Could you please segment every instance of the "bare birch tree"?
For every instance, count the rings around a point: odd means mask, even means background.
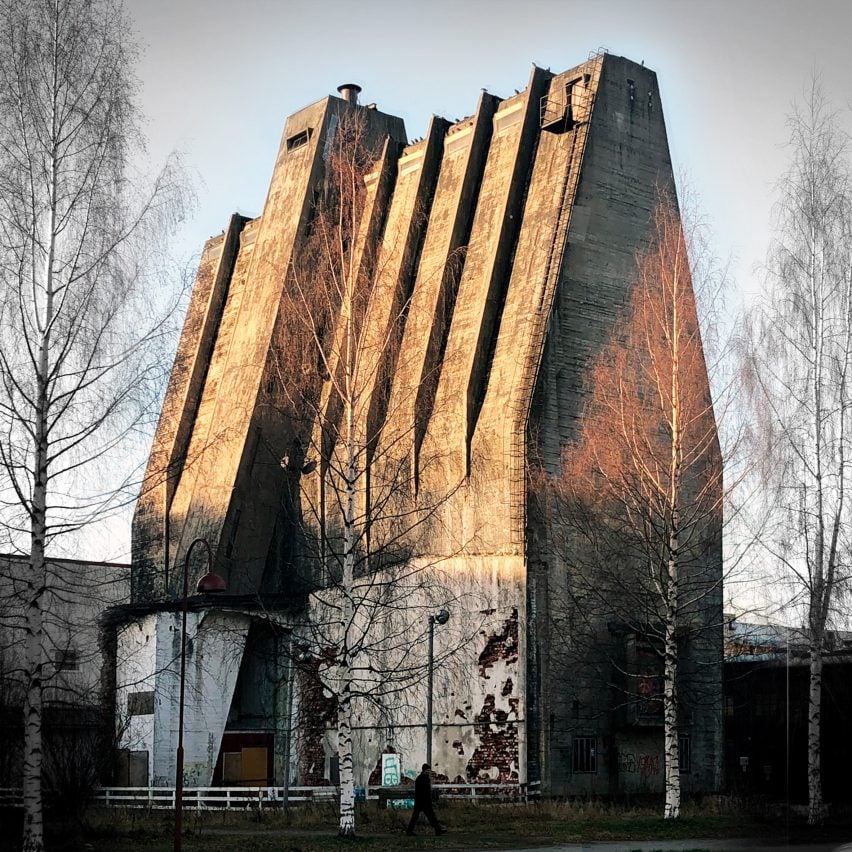
[[[847,498],[852,450],[852,201],[848,142],[816,80],[788,120],[791,163],[781,182],[775,230],[764,293],[751,314],[746,356],[746,377],[755,414],[755,429],[769,524],[761,542],[779,569],[779,579],[792,583],[792,604],[801,606],[808,629],[810,648],[810,680],[808,706],[808,820],[815,825],[825,818],[820,767],[822,666],[827,630],[850,589],[850,504]]]
[[[441,583],[439,567],[425,558],[418,539],[435,516],[437,505],[454,491],[450,485],[439,498],[417,501],[411,431],[390,435],[383,431],[387,419],[390,382],[398,363],[417,246],[410,238],[424,218],[416,204],[398,233],[381,219],[381,197],[399,154],[396,142],[370,139],[367,123],[357,111],[342,110],[326,147],[324,186],[312,212],[309,237],[293,263],[282,310],[285,319],[279,367],[280,383],[295,421],[303,420],[302,434],[284,464],[299,483],[298,510],[303,525],[302,562],[310,568],[308,615],[299,665],[304,675],[318,677],[323,691],[334,697],[340,782],[340,835],[355,834],[352,718],[355,701],[367,701],[383,719],[406,703],[406,692],[425,676],[425,662],[418,653],[427,630],[427,615],[453,599],[448,584]]]
[[[566,549],[572,590],[583,602],[582,609],[597,622],[613,619],[645,645],[645,654],[662,661],[661,670],[625,671],[634,700],[662,707],[665,766],[665,819],[679,817],[681,800],[679,759],[681,646],[686,638],[714,628],[721,635],[721,559],[722,463],[693,286],[690,259],[705,252],[694,229],[684,229],[675,201],[663,197],[655,213],[653,234],[648,248],[638,259],[638,274],[627,306],[592,365],[579,437],[563,454],[563,470],[555,489],[555,505],[566,530]],[[661,680],[662,695],[652,687]]]
[[[163,225],[180,210],[173,170],[165,170],[146,193],[137,193],[129,168],[140,148],[132,71],[135,49],[125,14],[113,0],[3,0],[0,27],[0,379],[0,463],[3,469],[3,518],[17,547],[29,560],[24,621],[24,851],[43,850],[42,785],[43,691],[47,675],[45,622],[54,576],[47,553],[58,539],[116,507],[132,473],[122,454],[135,441],[163,380],[164,307],[167,300],[149,273]],[[112,482],[100,479],[109,465]]]

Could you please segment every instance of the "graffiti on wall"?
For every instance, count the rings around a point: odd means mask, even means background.
[[[618,767],[619,773],[638,773],[642,779],[660,774],[660,758],[659,754],[636,754],[632,752],[618,752]]]

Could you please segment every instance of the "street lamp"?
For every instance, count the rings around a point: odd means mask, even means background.
[[[451,616],[448,610],[443,608],[435,614],[428,616],[428,658],[427,681],[427,722],[426,763],[431,766],[433,718],[433,683],[434,661],[434,624],[445,625]]]
[[[213,572],[213,559],[211,547],[205,539],[197,538],[191,542],[185,556],[183,570],[183,588],[182,611],[180,667],[179,712],[178,739],[176,758],[175,808],[174,842],[173,846],[174,852],[180,852],[182,845],[182,811],[184,754],[183,741],[185,694],[185,678],[187,618],[189,589],[188,588],[188,574],[190,557],[196,545],[202,544],[206,550],[207,562],[207,571],[196,583],[196,593],[223,592],[226,587],[225,581],[218,575]]]

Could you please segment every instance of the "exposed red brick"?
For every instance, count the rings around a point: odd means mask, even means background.
[[[475,731],[480,744],[475,750],[466,768],[467,777],[469,782],[494,778],[491,773],[496,766],[499,775],[498,779],[502,784],[518,780],[516,768],[518,763],[518,735],[516,722],[517,716],[510,722],[508,713],[504,710],[497,709],[494,694],[487,694],[482,708],[475,718]]]
[[[320,661],[312,660],[299,671],[300,695],[298,730],[299,735],[298,746],[299,776],[304,785],[316,786],[330,783],[325,774],[325,755],[323,740],[327,728],[334,725],[337,703],[334,696],[327,696],[318,675]]]
[[[493,634],[489,637],[479,657],[480,677],[488,678],[487,670],[499,661],[508,662],[516,662],[518,658],[518,608],[513,608],[511,615],[505,622],[501,632]]]

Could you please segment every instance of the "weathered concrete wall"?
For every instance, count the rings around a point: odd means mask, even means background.
[[[588,381],[588,366],[600,347],[608,343],[617,317],[627,301],[636,277],[636,257],[649,243],[660,190],[674,185],[656,77],[650,70],[608,55],[598,68],[583,66],[554,79],[554,86],[590,72],[592,83],[599,74],[579,175],[573,178],[575,199],[556,257],[559,273],[555,288],[545,298],[550,304],[529,435],[531,456],[546,473],[558,474],[563,447],[578,436]],[[564,552],[571,533],[554,534],[554,518],[531,514],[530,569],[539,616],[532,626],[540,656],[536,661],[540,674],[538,749],[545,788],[557,794],[577,791],[604,794],[642,789],[662,790],[662,720],[649,727],[632,723],[623,708],[636,702],[629,683],[616,687],[625,652],[624,639],[606,628],[618,610],[605,611],[586,593],[592,581],[571,585],[571,554]],[[680,691],[685,709],[682,732],[690,737],[693,771],[683,778],[685,789],[716,789],[720,755],[721,647],[721,530],[711,524],[705,557],[682,579],[684,591],[711,590],[689,616],[700,635],[683,649]],[[577,774],[573,753],[578,737],[597,738],[597,771]],[[635,774],[623,767],[641,762],[643,769]],[[632,764],[623,754],[639,755]]]
[[[527,422],[535,379],[539,371],[543,344],[550,329],[553,295],[556,288],[568,223],[572,221],[577,183],[585,162],[583,156],[590,125],[579,122],[570,133],[540,133],[523,216],[495,348],[492,369],[472,445],[473,469],[472,478],[477,478],[483,491],[491,491],[500,480],[507,479],[500,503],[482,503],[476,522],[476,527],[508,531],[508,539],[516,546],[523,545],[527,450]],[[558,99],[568,80],[579,79],[589,109],[594,101],[601,63],[599,59],[552,78],[547,97]]]
[[[239,487],[239,469],[247,464],[250,469],[252,457],[259,445],[259,435],[252,430],[279,304],[291,256],[311,199],[312,187],[321,173],[322,141],[333,112],[326,99],[299,112],[287,121],[258,233],[252,251],[243,292],[216,391],[212,424],[227,424],[227,430],[206,446],[197,464],[196,484],[186,499],[186,510],[174,554],[178,559],[194,538],[201,536],[214,543],[219,559],[226,548],[225,525],[229,510],[232,518],[241,508],[231,505],[235,486]],[[303,145],[288,148],[288,141],[297,137],[301,132],[310,134]]]
[[[125,625],[119,630],[117,640],[116,673],[116,730],[118,747],[135,752],[147,752],[147,783],[150,783],[153,771],[154,737],[154,713],[129,713],[129,695],[156,692],[156,615],[151,614]]]
[[[481,479],[472,469],[471,444],[482,401],[490,382],[494,348],[500,329],[513,252],[521,224],[529,171],[538,132],[539,106],[548,75],[535,67],[525,92],[503,102],[494,115],[491,141],[447,342],[445,356],[422,453],[438,460],[424,479],[424,490],[437,495],[450,482],[464,482],[467,487],[445,502],[442,513],[443,526],[450,534],[450,549],[464,547],[475,552],[500,552],[506,545],[505,529],[498,523],[492,536],[475,522],[484,515],[493,516],[495,495],[505,495],[504,471],[489,487],[488,512],[475,512],[486,492],[479,490]]]
[[[421,448],[430,416],[435,410],[433,401],[455,303],[467,243],[491,133],[491,118],[500,99],[483,93],[473,116],[449,127],[444,123],[433,123],[429,132],[443,135],[440,171],[428,219],[423,224],[425,234],[398,358],[398,367],[390,392],[390,397],[376,455],[380,459],[399,445],[409,457],[409,477],[413,491],[419,487],[421,469],[430,468],[443,457],[443,448],[439,449],[435,458],[423,457]]]
[[[225,439],[231,429],[231,423],[219,419],[216,415],[222,381],[227,368],[245,294],[247,277],[260,223],[258,219],[244,225],[239,240],[239,249],[229,282],[227,295],[216,331],[200,398],[195,414],[192,431],[177,480],[174,496],[169,506],[168,521],[173,580],[170,591],[174,594],[179,593],[180,569],[182,565],[180,543],[200,478],[203,487],[205,471],[221,440]]]

